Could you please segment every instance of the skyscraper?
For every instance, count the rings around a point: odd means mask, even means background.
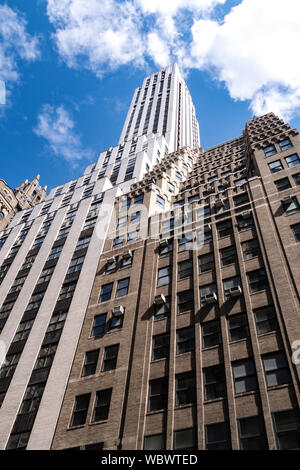
[[[136,90],[122,133],[119,144],[101,153],[97,162],[89,166],[82,177],[52,189],[43,204],[38,204],[32,209],[16,214],[5,232],[0,234],[0,339],[6,350],[5,357],[1,357],[0,382],[0,448],[50,449],[75,352],[101,255],[117,196],[127,208],[128,200],[127,195],[133,186],[154,168],[163,158],[165,154],[183,147],[199,145],[199,133],[194,107],[185,83],[176,64],[146,78],[141,88]],[[186,177],[187,169],[177,170],[176,183],[168,182],[163,190],[171,203],[172,195]],[[128,242],[134,242],[136,234],[132,232]],[[194,160],[193,155],[190,160],[189,166]]]

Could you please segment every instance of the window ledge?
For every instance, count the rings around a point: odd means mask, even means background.
[[[235,398],[243,397],[253,395],[258,395],[259,393],[259,391],[257,390],[253,390],[255,391],[251,391],[239,393],[234,395]]]
[[[217,402],[223,401],[228,397],[224,396],[226,397],[220,397],[212,399],[207,399],[209,400],[204,399],[204,404],[209,404]]]

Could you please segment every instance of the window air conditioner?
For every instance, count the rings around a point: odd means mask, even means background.
[[[123,254],[123,257],[126,259],[128,259],[132,257],[132,252],[133,251],[129,250],[127,251]]]
[[[217,301],[217,297],[216,293],[208,293],[210,294],[206,294],[204,299],[205,301],[205,303],[209,304],[216,303]]]
[[[240,286],[235,286],[228,289],[228,294],[232,297],[236,297],[241,295],[242,294],[242,290]]]
[[[117,306],[113,308],[112,311],[113,316],[122,316],[124,313],[124,307],[122,306]]]
[[[155,296],[154,303],[157,305],[161,305],[165,303],[166,303],[166,299],[164,295],[163,294],[159,294]]]
[[[113,256],[108,258],[107,259],[107,263],[109,264],[113,264],[116,260],[117,259]]]

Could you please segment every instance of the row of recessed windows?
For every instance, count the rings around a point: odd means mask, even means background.
[[[272,418],[273,426],[276,437],[277,450],[288,450],[300,448],[300,439],[298,430],[300,422],[299,411],[294,409],[289,409],[272,413]],[[267,450],[268,446],[264,421],[262,416],[251,416],[237,420],[237,424],[239,435],[239,446],[240,450]],[[205,425],[205,448],[208,450],[227,450],[231,449],[231,442],[230,431],[228,422],[218,422]],[[174,449],[194,450],[198,448],[197,441],[197,432],[196,428],[187,428],[174,431],[173,438],[174,443],[173,446]],[[166,449],[166,438],[164,433],[159,434],[144,436],[144,450],[162,450]]]
[[[284,168],[282,161],[282,160],[279,159],[268,164],[269,168],[271,173],[275,173],[283,170]],[[289,168],[293,167],[299,164],[300,164],[300,160],[298,154],[295,153],[295,154],[289,156],[285,158],[286,163]]]
[[[292,143],[289,138],[283,140],[278,143],[279,147],[279,148],[281,152],[287,150],[292,147],[293,147]],[[273,144],[264,148],[264,153],[266,157],[269,157],[277,153],[277,149],[275,145]]]

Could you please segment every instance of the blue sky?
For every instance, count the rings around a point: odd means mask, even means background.
[[[278,113],[294,127],[300,128],[300,67],[297,61],[300,38],[300,8],[298,0],[285,0],[283,9],[283,0],[145,0],[6,0],[0,2],[0,79],[6,83],[6,105],[0,105],[0,133],[1,177],[13,188],[23,180],[41,173],[41,183],[52,187],[79,176],[89,163],[96,160],[99,153],[110,146],[117,144],[134,89],[141,84],[144,77],[177,60],[183,71],[195,105],[200,126],[201,144],[206,148],[240,135],[246,121],[257,115],[272,111]]]

